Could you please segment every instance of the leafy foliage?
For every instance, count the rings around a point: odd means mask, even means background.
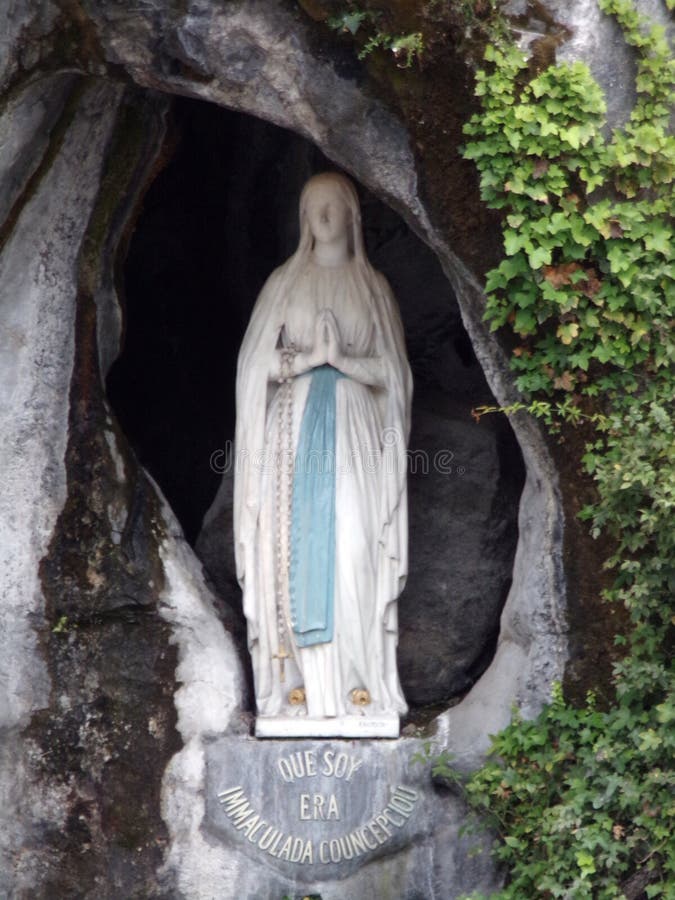
[[[675,813],[674,778],[671,768],[675,744],[672,722],[675,710],[668,701],[648,709],[603,712],[596,709],[592,695],[583,709],[569,708],[557,687],[552,702],[535,722],[524,721],[515,716],[512,725],[494,739],[493,758],[464,785],[445,756],[436,760],[434,775],[459,781],[470,803],[483,812],[502,839],[494,854],[510,867],[510,883],[496,896],[517,899],[541,896],[573,898],[593,897],[601,900],[626,897],[624,886],[639,868],[646,896],[670,896],[675,883],[675,858],[671,825]]]
[[[598,432],[582,460],[599,487],[599,501],[582,512],[596,536],[603,533],[613,536],[615,551],[606,564],[618,572],[607,599],[625,604],[632,621],[628,654],[615,668],[617,699],[608,710],[598,710],[592,693],[580,709],[565,702],[560,685],[554,688],[553,701],[535,721],[523,721],[516,712],[510,726],[494,737],[489,761],[467,781],[453,769],[450,757],[442,755],[434,762],[433,774],[458,783],[471,806],[482,812],[501,839],[495,854],[509,868],[509,885],[497,895],[500,899],[542,896],[573,898],[675,897],[675,772],[675,688],[672,657],[673,593],[675,586],[675,428],[671,414],[673,387],[666,378],[652,383],[639,395],[615,402],[612,412],[591,417]],[[531,410],[545,419],[554,414],[554,403],[535,401]]]
[[[360,31],[367,35],[364,43],[358,54],[358,59],[363,59],[377,49],[382,49],[392,53],[397,65],[401,68],[410,68],[415,60],[420,58],[424,49],[423,35],[419,32],[397,35],[392,34],[382,27],[379,14],[370,10],[363,10],[351,3],[348,8],[327,20],[328,26],[334,30],[348,33],[355,37]]]
[[[472,140],[464,151],[478,166],[484,201],[503,212],[505,260],[487,276],[487,317],[494,329],[509,326],[520,337],[512,361],[526,399],[522,405],[554,428],[561,419],[573,424],[583,419],[595,430],[581,463],[596,482],[598,500],[582,512],[594,536],[611,535],[615,549],[606,566],[617,574],[606,599],[626,606],[631,620],[624,659],[615,668],[616,699],[609,709],[598,709],[592,694],[580,709],[567,703],[559,686],[537,720],[524,722],[515,714],[512,724],[496,737],[486,765],[467,780],[454,771],[448,756],[437,758],[433,772],[460,785],[471,805],[487,816],[500,838],[495,855],[508,866],[509,879],[499,898],[550,897],[578,898],[675,897],[675,774],[675,683],[672,660],[673,596],[675,589],[675,430],[672,419],[675,306],[672,227],[674,142],[668,131],[674,67],[661,29],[648,30],[628,0],[599,0],[603,9],[615,16],[638,55],[637,100],[629,121],[609,134],[604,131],[605,100],[599,87],[583,63],[555,65],[533,76],[522,52],[510,45],[488,47],[476,87],[483,108],[465,127]]]
[[[674,362],[675,271],[672,240],[673,179],[675,140],[667,131],[675,66],[660,28],[646,35],[628,0],[603,0],[604,8],[618,15],[628,40],[640,53],[637,78],[638,100],[627,124],[607,138],[603,132],[605,104],[601,89],[581,62],[552,66],[528,81],[528,61],[522,52],[513,46],[488,46],[485,57],[492,69],[478,73],[476,91],[484,108],[464,128],[475,139],[465,147],[465,156],[475,161],[480,173],[482,198],[505,215],[504,244],[506,259],[487,276],[488,314],[493,330],[508,324],[521,337],[514,364],[522,391],[578,390],[590,396],[605,390],[603,379],[590,379],[588,373],[607,363],[624,371],[623,385],[634,388],[636,367],[654,375]]]

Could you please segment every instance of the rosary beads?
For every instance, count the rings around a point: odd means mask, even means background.
[[[292,342],[289,347],[280,349],[281,366],[280,366],[277,440],[276,485],[277,537],[276,547],[277,615],[278,649],[273,658],[279,659],[281,683],[285,681],[285,661],[290,655],[286,648],[286,625],[285,602],[288,589],[290,562],[290,543],[294,465],[293,440],[293,371],[294,361],[297,351],[295,346]]]

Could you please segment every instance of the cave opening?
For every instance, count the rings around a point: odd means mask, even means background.
[[[122,349],[106,380],[109,400],[138,458],[159,484],[202,562],[219,601],[220,614],[244,651],[245,629],[233,564],[230,510],[204,521],[223,479],[231,484],[230,453],[234,431],[234,383],[237,353],[253,304],[268,274],[294,251],[298,239],[297,202],[303,183],[315,172],[337,168],[315,145],[296,134],[256,118],[193,99],[174,98],[165,148],[166,162],[147,189],[127,247],[120,290],[125,322]],[[368,258],[388,279],[399,302],[415,384],[409,470],[410,576],[399,602],[399,669],[406,698],[413,709],[438,711],[464,694],[489,665],[497,643],[500,613],[510,587],[517,537],[518,504],[524,481],[524,467],[518,444],[504,416],[483,417],[478,425],[470,415],[474,406],[495,403],[461,320],[459,309],[437,258],[392,209],[358,184]]]

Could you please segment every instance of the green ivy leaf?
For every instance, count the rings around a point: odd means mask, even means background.
[[[646,234],[644,240],[646,249],[650,251],[656,251],[670,258],[673,256],[673,236],[672,229],[668,228],[664,223],[658,222],[654,222],[650,233]]]
[[[535,247],[528,252],[528,261],[531,268],[535,270],[551,263],[552,255],[551,249],[539,246],[541,247]]]
[[[536,329],[538,323],[536,317],[529,311],[525,309],[520,309],[516,314],[513,327],[516,332],[520,334],[526,334],[533,333]]]
[[[575,854],[577,864],[584,874],[593,874],[596,870],[594,857],[590,853],[582,849]]]
[[[581,130],[579,126],[572,126],[563,134],[569,144],[575,149],[579,149],[581,142]]]
[[[504,243],[505,251],[508,256],[512,256],[518,252],[522,245],[522,236],[516,230],[507,229],[504,233]]]

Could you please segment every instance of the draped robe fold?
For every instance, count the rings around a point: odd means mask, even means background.
[[[335,270],[292,258],[271,275],[258,298],[239,355],[237,378],[237,412],[234,516],[237,574],[242,590],[254,676],[258,716],[279,716],[305,713],[305,709],[289,706],[288,693],[293,687],[305,688],[307,716],[334,717],[357,712],[349,697],[354,688],[366,688],[372,701],[365,713],[403,713],[406,709],[396,669],[397,617],[395,601],[403,587],[407,573],[407,519],[406,456],[412,384],[397,307],[386,280],[363,260],[354,259]],[[282,608],[291,658],[286,664],[286,680],[280,681],[275,553],[278,523],[275,495],[279,386],[269,380],[278,345],[294,343],[301,351],[311,349],[317,313],[326,308],[334,312],[344,353],[355,358],[372,357],[379,359],[385,385],[376,388],[344,376],[335,381],[335,491],[334,516],[335,542],[332,640],[305,646],[294,636],[289,605]],[[312,380],[311,372],[293,379],[293,450],[297,449],[306,399]]]

